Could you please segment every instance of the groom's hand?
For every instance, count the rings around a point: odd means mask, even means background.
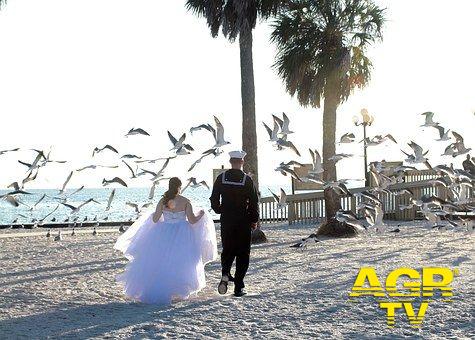
[[[254,230],[257,228],[257,223],[251,223],[251,229]]]

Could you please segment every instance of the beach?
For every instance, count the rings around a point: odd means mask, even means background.
[[[388,222],[389,226],[378,231],[371,230],[355,238],[321,240],[302,249],[290,248],[292,244],[314,232],[315,226],[278,224],[264,227],[269,243],[253,246],[250,267],[246,281],[249,295],[243,298],[217,295],[216,288],[220,275],[220,266],[218,260],[206,266],[207,287],[192,299],[175,303],[171,306],[147,305],[126,300],[120,287],[113,278],[123,270],[127,260],[112,247],[119,234],[115,228],[100,229],[97,236],[92,236],[92,229],[83,229],[75,236],[70,236],[70,230],[63,230],[63,241],[56,242],[45,237],[46,230],[11,230],[0,237],[0,333],[2,338],[203,338],[359,338],[387,338],[420,337],[438,339],[467,339],[475,337],[474,322],[474,231],[426,228],[419,222],[402,223],[398,228],[395,222]],[[417,270],[430,266],[455,268],[459,271],[452,284],[454,294],[453,303],[438,301],[430,304],[421,328],[410,328],[406,316],[398,315],[395,328],[387,328],[385,312],[371,299],[356,303],[349,301],[348,294],[361,267],[374,267],[383,278],[394,268],[409,267]],[[400,233],[390,233],[397,227]]]

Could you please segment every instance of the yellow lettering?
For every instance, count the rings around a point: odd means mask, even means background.
[[[412,292],[407,294],[397,292],[397,281],[401,276],[405,276],[411,279],[420,279],[420,275],[419,272],[411,268],[399,268],[389,273],[386,279],[386,290],[388,291],[388,295],[392,297],[416,297],[420,295],[420,282],[416,281],[405,281],[402,285],[403,288],[406,288]]]

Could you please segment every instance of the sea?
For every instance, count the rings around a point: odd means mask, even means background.
[[[137,214],[134,208],[127,205],[127,201],[141,206],[147,203],[153,203],[148,207],[143,209],[143,212],[154,208],[167,188],[157,186],[153,200],[149,200],[149,188],[117,188],[110,209],[105,211],[112,188],[86,188],[74,194],[76,189],[68,189],[61,196],[58,189],[28,189],[29,195],[24,194],[16,197],[23,203],[16,208],[4,200],[0,200],[0,225],[10,225],[15,219],[18,224],[31,223],[35,220],[42,220],[45,216],[50,215],[43,221],[46,223],[52,221],[63,222],[67,219],[71,220],[77,218],[78,222],[97,220],[100,221],[124,222],[136,219]],[[204,187],[187,188],[183,195],[189,198],[195,208],[210,210],[210,204],[209,199],[211,191]],[[61,204],[59,198],[68,197],[66,203],[76,207],[92,198],[98,203],[92,202],[85,205],[76,214],[71,214],[71,209]],[[261,190],[263,196],[271,196],[267,186]],[[274,192],[278,194],[281,186],[269,188]],[[45,193],[47,195],[40,203],[36,204]],[[9,192],[0,189],[0,196]],[[290,193],[290,187],[284,187],[287,193]],[[214,212],[210,211],[214,218],[219,218]]]

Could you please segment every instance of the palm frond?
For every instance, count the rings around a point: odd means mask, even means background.
[[[296,95],[301,105],[319,107],[321,98],[325,96],[326,88],[329,82],[333,83],[331,92],[337,91],[340,101],[346,100],[354,88],[364,86],[369,82],[372,66],[371,61],[366,57],[365,52],[368,46],[382,38],[382,29],[384,22],[384,10],[375,5],[372,0],[293,0],[291,4],[286,4],[286,11],[280,11],[272,25],[273,31],[270,38],[277,46],[276,61],[274,65],[279,75],[283,80],[287,90],[292,96]]]

